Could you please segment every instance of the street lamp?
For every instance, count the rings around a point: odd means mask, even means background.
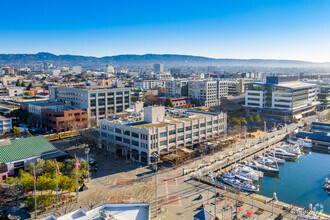
[[[157,171],[158,173],[157,161],[159,156],[155,151],[154,153],[153,151],[152,156],[155,160],[155,198],[156,214],[156,220],[158,217],[158,203],[157,188]]]
[[[88,155],[90,151],[90,148],[85,148],[85,151],[87,164],[88,180],[89,183],[90,180],[90,174],[89,163],[89,159]]]

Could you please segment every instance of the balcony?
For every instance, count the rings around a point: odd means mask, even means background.
[[[0,164],[0,173],[4,173],[8,171],[8,168],[6,164]]]

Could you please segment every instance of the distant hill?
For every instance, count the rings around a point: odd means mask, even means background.
[[[179,66],[206,66],[213,65],[237,67],[261,67],[272,68],[276,67],[287,68],[330,68],[330,62],[326,63],[314,63],[305,61],[287,60],[261,59],[219,59],[197,56],[184,55],[164,54],[127,55],[107,56],[98,58],[96,57],[73,55],[56,55],[44,52],[41,52],[36,54],[0,54],[0,65],[9,65],[19,67],[30,66],[41,67],[43,62],[49,62],[56,66],[67,66],[71,67],[77,65],[87,68],[96,68],[101,67],[107,64],[111,64],[115,66],[149,66],[155,63],[163,63],[166,67]]]

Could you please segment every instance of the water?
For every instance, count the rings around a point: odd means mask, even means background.
[[[285,162],[285,166],[280,166],[280,173],[278,178],[267,177],[265,176],[263,181],[259,182],[260,187],[259,194],[269,197],[273,197],[273,192],[276,192],[278,199],[283,202],[290,204],[294,204],[299,206],[308,208],[310,203],[319,211],[322,209],[324,213],[330,213],[330,196],[322,188],[323,180],[330,175],[330,155],[313,152],[303,155],[295,162]]]

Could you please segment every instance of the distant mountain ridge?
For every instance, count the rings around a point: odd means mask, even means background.
[[[87,68],[100,67],[109,64],[116,66],[149,66],[155,63],[163,63],[166,67],[179,66],[206,66],[210,65],[231,66],[271,67],[298,68],[330,68],[330,62],[322,63],[315,63],[306,61],[290,60],[260,59],[226,59],[224,58],[220,59],[188,55],[164,54],[152,54],[136,55],[132,54],[98,57],[74,55],[57,55],[45,52],[41,52],[36,54],[0,54],[0,65],[11,65],[19,67],[28,66],[41,66],[43,62],[48,62],[53,64],[56,66],[69,66],[69,67],[77,65]]]

